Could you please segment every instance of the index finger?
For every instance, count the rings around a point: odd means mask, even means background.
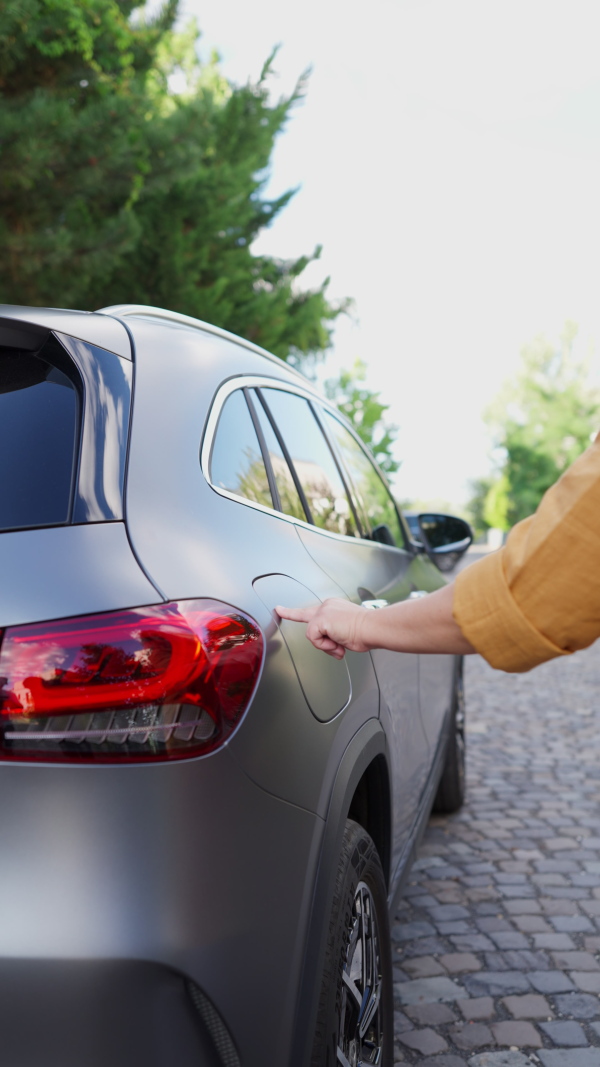
[[[304,623],[308,623],[318,609],[318,606],[305,608],[288,608],[280,605],[276,605],[275,610],[278,615],[283,619]]]

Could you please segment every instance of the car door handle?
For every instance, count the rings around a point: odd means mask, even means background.
[[[428,591],[424,590],[414,590],[410,592],[408,599],[413,600],[419,599],[424,597],[428,595]]]
[[[365,600],[362,603],[362,607],[370,609],[378,609],[383,608],[388,605],[388,600],[379,598],[381,599],[377,599]]]

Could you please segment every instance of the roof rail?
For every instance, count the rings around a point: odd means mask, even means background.
[[[118,318],[140,317],[153,318],[175,323],[211,333],[226,340],[233,341],[275,363],[280,367],[283,365],[290,373],[296,376],[302,381],[303,385],[316,390],[314,384],[298,370],[281,359],[255,344],[226,330],[187,315],[148,305],[126,304],[118,304],[98,309],[97,313],[108,315]]]

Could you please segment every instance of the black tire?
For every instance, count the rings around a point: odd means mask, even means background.
[[[444,767],[434,802],[433,811],[442,814],[450,814],[459,810],[465,798],[465,708],[463,674],[463,660],[456,670],[450,730],[447,746]]]
[[[380,860],[374,842],[360,825],[347,819],[339,858],[330,917],[316,1028],[310,1067],[338,1067],[345,1062],[352,1065],[376,1063],[382,1067],[393,1067],[393,999],[391,951],[386,887]],[[338,1047],[346,1059],[338,1058]],[[367,987],[371,992],[365,997]]]

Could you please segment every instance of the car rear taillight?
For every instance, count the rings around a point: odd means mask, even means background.
[[[262,664],[263,638],[254,620],[229,606],[210,600],[194,600],[5,629],[0,648],[0,759],[55,761],[125,762],[185,758],[208,753],[224,743],[241,719],[253,695]]]

